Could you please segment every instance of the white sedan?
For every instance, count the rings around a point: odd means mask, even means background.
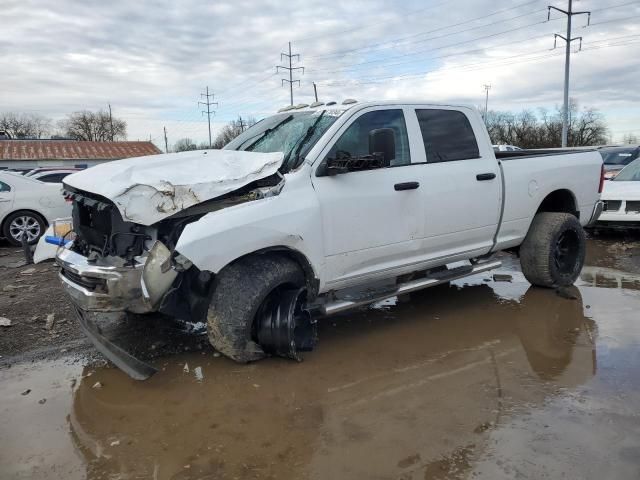
[[[21,244],[24,234],[29,244],[34,244],[45,231],[47,227],[54,219],[62,217],[69,217],[71,213],[71,205],[65,201],[62,192],[62,185],[58,183],[45,183],[34,179],[10,172],[0,172],[0,237],[4,237],[12,244],[16,246]]]
[[[605,182],[601,198],[604,202],[604,209],[598,220],[597,226],[619,228],[636,228],[640,227],[640,158],[627,165],[614,179]]]

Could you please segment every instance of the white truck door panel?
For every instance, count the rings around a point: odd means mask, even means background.
[[[390,128],[394,130],[395,140],[395,154],[388,167],[356,171],[329,176],[316,176],[316,168],[312,172],[312,181],[319,200],[322,216],[327,276],[327,284],[340,283],[393,269],[410,262],[413,256],[418,254],[417,242],[422,235],[423,221],[423,208],[419,182],[419,165],[411,165],[410,148],[402,109],[389,107],[381,109],[366,109],[352,121],[346,123],[336,137],[338,141],[327,146],[322,162],[341,153],[351,157],[367,155],[369,151],[368,137],[372,130]]]
[[[467,115],[459,109],[431,108],[415,108],[416,117],[423,139],[422,161],[427,161],[420,182],[424,187],[422,191],[426,208],[425,221],[425,233],[421,248],[432,258],[448,257],[465,252],[481,252],[490,250],[498,225],[501,199],[501,174],[492,149],[484,137],[476,138],[474,131],[480,131],[481,126],[471,125],[478,118],[474,115]]]

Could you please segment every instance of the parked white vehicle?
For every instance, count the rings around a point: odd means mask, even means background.
[[[605,182],[602,194],[602,199],[604,204],[604,208],[596,225],[609,228],[640,228],[640,159],[634,161],[625,167],[611,180]]]
[[[145,378],[153,371],[115,347],[95,329],[86,312],[160,312],[195,322],[207,322],[210,341],[217,350],[236,361],[249,362],[273,353],[298,359],[298,352],[312,347],[315,340],[314,319],[500,266],[491,255],[501,250],[519,251],[524,275],[535,285],[554,287],[574,283],[586,255],[583,227],[598,217],[603,162],[598,152],[531,152],[512,156],[507,152],[495,153],[478,111],[464,106],[385,102],[290,108],[257,123],[221,150],[196,151],[109,162],[65,178],[66,190],[74,200],[73,223],[76,240],[57,254],[63,285],[78,308],[81,325],[104,354],[135,378]]]
[[[16,173],[6,172],[0,172],[0,228],[1,236],[7,239],[13,245],[20,245],[22,241],[22,236],[26,234],[29,245],[36,243],[49,224],[56,218],[70,216],[71,207],[63,197],[61,184],[45,183]]]
[[[77,168],[60,168],[55,168],[57,169],[49,168],[40,168],[32,170],[24,174],[27,178],[28,177],[39,180],[43,182],[50,183],[62,183],[63,179],[67,176],[71,174],[75,173],[81,170]]]

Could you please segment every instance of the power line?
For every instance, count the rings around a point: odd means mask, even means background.
[[[536,26],[549,22],[544,20],[521,26],[501,31],[450,44],[417,51],[388,57],[380,60],[375,60],[351,64],[348,68],[354,67],[360,65],[367,65],[373,63],[383,62],[390,59],[407,57],[434,51],[441,50],[467,44],[476,42],[479,40],[496,37],[504,34],[526,29],[530,27]],[[328,73],[337,73],[346,69],[329,70],[315,69],[309,69],[312,71]],[[540,38],[544,35],[538,35],[540,36],[531,37],[531,39]],[[485,49],[481,48],[473,51],[480,51]],[[434,58],[444,58],[445,56],[441,57],[431,57]],[[508,43],[517,43],[517,41]],[[558,20],[557,18],[550,21]]]
[[[341,34],[346,34],[365,29],[370,30],[372,25],[368,23],[364,25],[339,31],[327,32],[320,34],[309,36],[295,38],[296,42],[302,43],[320,38],[325,38],[328,36],[334,37]],[[436,8],[451,2],[452,0],[446,0],[438,4],[407,12],[401,15],[401,17],[391,21],[392,22],[380,22],[386,26],[390,23],[396,23],[406,17],[415,15],[422,12]]]
[[[591,12],[587,11],[572,11],[572,0],[568,0],[568,8],[565,10],[552,6],[548,6],[548,20],[550,17],[552,8],[553,9],[567,16],[567,30],[566,37],[559,34],[554,34],[554,49],[557,38],[562,38],[565,42],[565,58],[564,81],[563,112],[562,113],[563,122],[562,133],[562,147],[567,148],[569,121],[569,92],[570,70],[571,41],[580,40],[580,48],[582,44],[582,37],[571,37],[572,20],[573,16],[586,14],[588,16],[587,25],[590,23]]]
[[[215,112],[211,108],[212,105],[218,106],[218,103],[208,100],[214,98],[214,93],[209,94],[208,85],[206,88],[206,93],[202,93],[201,96],[205,98],[205,101],[199,101],[198,104],[205,105],[207,109],[202,111],[202,114],[206,113],[207,115],[208,122],[209,144],[209,148],[212,148],[211,128],[211,124],[210,120],[212,112],[215,116]]]
[[[357,47],[344,50],[339,50],[320,55],[310,56],[306,56],[307,59],[313,59],[324,58],[343,55],[363,50],[371,50],[384,45],[393,44],[390,46],[396,46],[399,42],[415,37],[429,34],[463,25],[494,16],[504,12],[516,9],[526,5],[538,2],[540,0],[534,0],[518,4],[514,6],[464,21],[453,24],[443,26],[430,30],[406,36],[399,37],[385,41],[372,44],[361,47]],[[480,27],[473,27],[471,28],[448,34],[448,35],[460,33]],[[537,10],[520,16],[524,16],[541,11],[542,9]],[[494,23],[498,23],[506,21],[505,19]],[[426,41],[431,39],[423,39],[422,41]],[[415,42],[406,42],[409,43],[417,43]],[[487,24],[483,26],[493,25]],[[510,20],[517,17],[512,17]]]
[[[292,67],[292,60],[295,56],[299,62],[300,60],[300,54],[292,54],[291,45],[291,41],[288,44],[288,53],[281,53],[281,60],[286,57],[288,60],[288,66],[276,66],[276,72],[279,72],[279,68],[285,70],[289,72],[289,79],[282,79],[282,86],[285,83],[289,83],[290,91],[290,103],[293,107],[293,84],[297,82],[300,87],[300,80],[293,80],[293,71],[297,70],[301,70],[304,75],[304,67],[301,66],[297,67]]]
[[[550,53],[548,49],[525,53],[521,53],[486,62],[477,62],[469,64],[458,65],[440,69],[436,72],[424,71],[400,75],[393,75],[381,77],[368,77],[368,81],[342,81],[322,83],[329,86],[350,85],[359,85],[382,84],[387,80],[392,80],[396,81],[420,77],[427,74],[438,75],[453,71],[468,71],[504,65],[511,65],[519,63],[526,63],[530,61],[535,61],[562,55],[564,52]],[[590,46],[594,43],[610,42],[612,39],[589,43],[582,51],[587,51],[619,46],[623,46],[637,44],[639,40],[632,41],[628,40],[623,42],[607,45],[602,45]],[[630,35],[616,38],[638,37],[639,35]],[[523,57],[538,55],[530,58]]]

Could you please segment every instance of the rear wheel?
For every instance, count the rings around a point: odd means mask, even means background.
[[[34,245],[46,230],[46,223],[43,217],[34,212],[24,211],[20,211],[10,214],[6,219],[3,226],[3,235],[13,246],[21,246],[23,236],[25,236],[29,245]]]
[[[567,286],[573,284],[578,277],[584,263],[586,247],[586,240],[584,231],[578,219],[573,215],[565,213],[543,212],[535,216],[525,239],[520,248],[520,258],[522,270],[528,281],[536,286],[549,287]]]
[[[207,318],[209,339],[214,348],[226,356],[238,362],[244,363],[261,359],[268,353],[298,359],[297,351],[311,349],[315,341],[315,327],[305,309],[306,295],[304,274],[296,262],[282,255],[266,255],[244,258],[226,267],[218,275]]]

